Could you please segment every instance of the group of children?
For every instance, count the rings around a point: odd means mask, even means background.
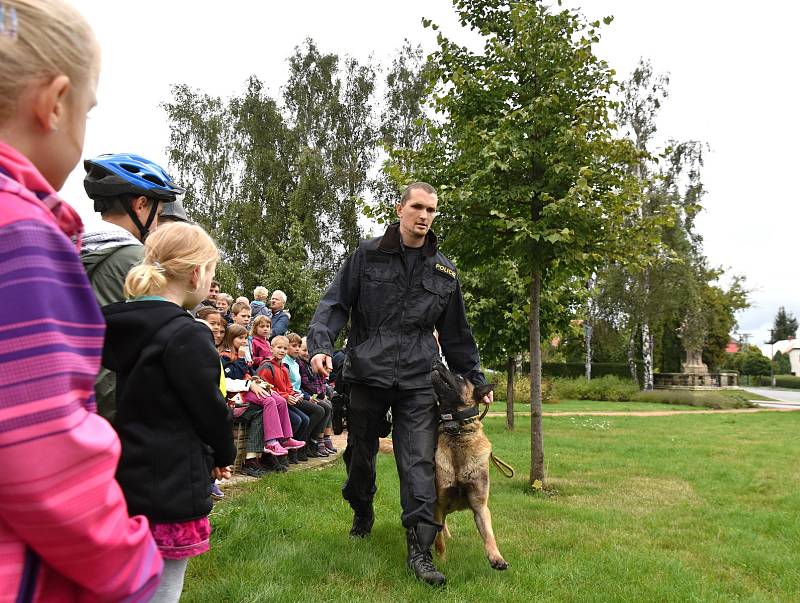
[[[187,222],[185,214],[165,225],[158,220],[179,193],[161,167],[153,174],[140,172],[151,164],[132,154],[119,164],[88,162],[96,207],[115,205],[116,216],[129,216],[139,237],[116,228],[102,249],[117,249],[121,238],[131,255],[144,240],[142,261],[109,280],[109,287],[124,278],[124,300],[100,304],[78,255],[84,226],[79,216],[57,193],[82,156],[87,113],[95,105],[101,52],[88,22],[64,0],[0,0],[0,274],[0,344],[0,462],[10,470],[0,496],[0,602],[59,601],[175,602],[180,598],[188,559],[209,549],[212,481],[229,477],[236,453],[232,435],[234,418],[249,422],[246,469],[252,476],[336,451],[330,439],[330,410],[325,383],[311,374],[303,340],[297,334],[279,335],[268,341],[270,318],[260,311],[250,325],[250,310],[225,297],[225,309],[201,308],[197,318],[190,313],[208,296],[219,256],[216,244],[201,227]],[[97,414],[95,381],[102,363],[117,376],[111,422]],[[42,354],[47,354],[47,371],[41,372]],[[239,324],[224,313],[239,314]]]
[[[227,324],[223,314],[218,308],[204,306],[197,311],[196,316],[207,323],[212,331],[222,364],[228,400],[235,417],[247,425],[246,457],[242,467],[243,473],[257,477],[273,471],[285,471],[288,465],[307,461],[311,457],[327,457],[338,452],[332,441],[331,407],[328,384],[311,370],[305,340],[295,333],[274,336],[270,342],[271,319],[263,314],[256,315],[247,329],[243,324],[250,316],[250,306],[238,301],[233,307],[231,324]]]

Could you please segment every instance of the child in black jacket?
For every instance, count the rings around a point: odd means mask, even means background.
[[[117,413],[114,422],[122,443],[122,452],[116,476],[124,492],[130,513],[146,515],[165,562],[164,576],[154,601],[178,601],[188,558],[208,551],[210,531],[208,516],[212,506],[209,494],[213,477],[228,477],[236,454],[232,434],[232,417],[219,386],[222,378],[219,359],[210,330],[186,312],[204,300],[214,275],[218,252],[213,240],[197,225],[175,223],[160,227],[146,239],[144,261],[129,272],[124,289],[128,301],[106,306],[103,310],[108,325],[102,364],[118,374]]]

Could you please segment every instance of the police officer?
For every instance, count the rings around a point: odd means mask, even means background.
[[[451,369],[478,385],[486,382],[479,365],[479,354],[465,316],[462,294],[454,265],[438,250],[436,236],[430,229],[439,202],[434,187],[421,181],[407,186],[395,209],[400,221],[389,226],[383,236],[364,241],[342,266],[314,314],[307,340],[314,370],[327,376],[332,368],[333,345],[343,325],[352,320],[342,375],[350,387],[348,441],[344,457],[348,476],[341,492],[355,512],[350,536],[368,537],[374,522],[372,501],[376,490],[376,460],[379,436],[388,434],[386,414],[391,407],[394,451],[399,475],[403,525],[407,530],[408,564],[418,579],[434,585],[444,585],[445,577],[432,564],[431,546],[441,526],[433,520],[436,497],[434,456],[440,417],[430,378],[432,361],[440,356],[433,329]]]

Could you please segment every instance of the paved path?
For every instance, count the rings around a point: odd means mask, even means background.
[[[745,391],[751,392],[766,397],[772,398],[776,402],[754,401],[757,405],[767,408],[795,408],[800,409],[800,390],[778,389],[766,388],[744,387]]]

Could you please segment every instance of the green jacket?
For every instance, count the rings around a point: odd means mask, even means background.
[[[83,238],[83,244],[81,252],[81,260],[86,271],[97,300],[101,307],[124,300],[123,289],[125,279],[131,267],[142,262],[144,251],[144,247],[135,237],[120,227],[108,223],[104,230],[89,232]],[[116,406],[116,374],[102,367],[95,382],[95,391],[98,413],[110,421],[114,418]]]

